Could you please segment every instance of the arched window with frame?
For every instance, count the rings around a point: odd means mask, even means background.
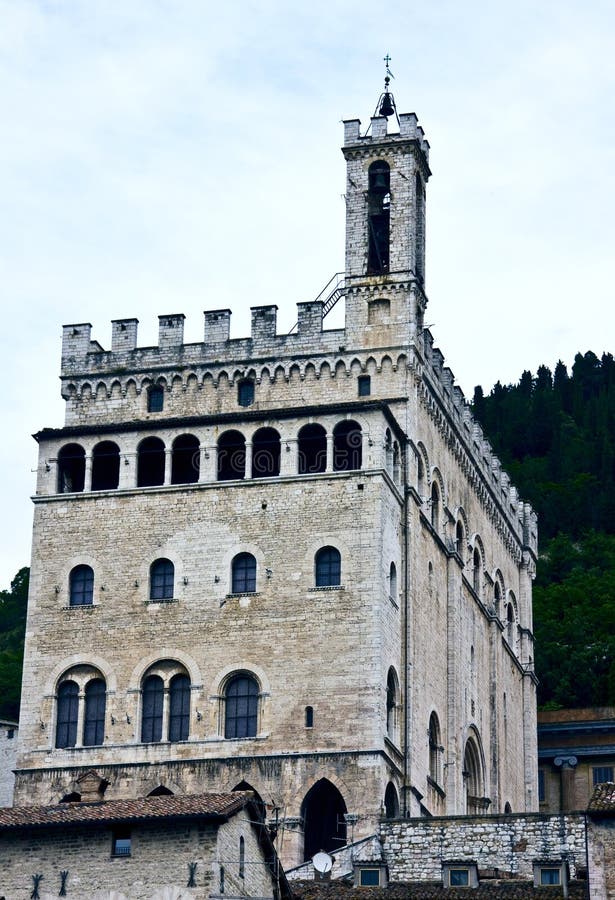
[[[83,746],[98,746],[104,744],[104,738],[106,703],[106,686],[104,680],[100,678],[95,678],[87,682],[84,693],[84,721]]]
[[[254,434],[252,440],[252,477],[256,479],[276,476],[280,475],[280,435],[274,428],[266,427],[257,430]]]
[[[257,565],[255,557],[251,553],[243,552],[235,556],[232,562],[231,571],[231,593],[235,594],[242,593],[251,593],[256,592],[256,583]]]
[[[55,744],[56,748],[68,748],[76,746],[78,715],[79,691],[77,683],[71,680],[61,682],[58,688],[57,695],[56,740]]]
[[[312,423],[302,427],[298,434],[298,474],[324,473],[326,469],[327,457],[327,440],[325,428],[318,424]]]
[[[94,573],[92,568],[87,565],[78,565],[71,570],[69,582],[69,606],[84,606],[93,604]]]
[[[440,491],[437,483],[435,481],[432,483],[431,494],[431,524],[436,533],[439,533],[440,523]]]
[[[439,720],[436,713],[432,712],[430,716],[429,725],[429,775],[436,784],[440,785],[442,776],[440,761],[443,750],[441,743],[441,736]]]
[[[83,492],[85,480],[85,451],[83,447],[75,443],[70,443],[61,448],[58,454],[58,474],[57,489],[58,493]]]
[[[119,485],[120,461],[120,451],[118,445],[111,441],[101,441],[94,448],[92,454],[92,466],[91,487],[92,491],[111,490],[117,489]]]
[[[459,519],[456,524],[455,535],[455,550],[458,556],[465,562],[464,556],[465,532],[463,522]]]
[[[256,736],[258,725],[258,710],[259,688],[256,679],[247,673],[240,673],[235,675],[227,682],[224,694],[225,706],[225,723],[224,734],[226,739],[248,738]]]
[[[386,274],[389,270],[390,236],[390,167],[384,160],[377,160],[370,165],[368,172],[368,259],[367,274]]]
[[[384,801],[385,817],[388,819],[399,818],[400,810],[398,793],[393,782],[389,782],[386,787]]]
[[[463,763],[463,776],[465,785],[466,803],[466,814],[471,816],[485,811],[485,804],[483,796],[483,787],[484,783],[482,754],[476,733],[466,740]]]
[[[187,740],[189,735],[190,713],[190,698],[191,694],[190,679],[186,674],[178,673],[171,678],[169,685],[169,741],[174,742]]]
[[[169,559],[161,558],[156,560],[151,564],[150,571],[150,600],[165,600],[172,599],[174,595],[174,565]]]
[[[356,422],[351,420],[344,420],[336,425],[333,431],[333,470],[338,471],[351,471],[360,469],[362,464],[362,433],[360,425]]]
[[[481,598],[482,590],[482,558],[481,553],[478,547],[475,547],[473,551],[472,560],[472,586],[474,591],[479,598]]]
[[[394,562],[391,561],[389,571],[389,597],[397,603],[398,597],[397,572],[396,567]]]
[[[516,619],[514,606],[512,602],[508,602],[506,613],[506,639],[510,648],[514,650],[515,646],[515,631]]]
[[[322,547],[316,554],[315,559],[315,587],[332,587],[341,585],[341,556],[339,550],[331,546]]]
[[[164,693],[164,685],[163,680],[158,674],[151,674],[144,679],[142,687],[142,706],[141,743],[153,743],[162,741],[162,728]]]
[[[246,453],[245,438],[241,432],[231,429],[220,435],[217,445],[217,480],[221,481],[241,479],[245,479]]]
[[[159,486],[164,484],[165,474],[165,446],[162,440],[156,437],[147,437],[140,442],[137,449],[137,487]]]
[[[392,741],[396,742],[398,738],[398,718],[399,696],[399,683],[396,671],[393,667],[390,667],[387,674],[386,693],[386,731],[387,735]]]
[[[190,434],[179,435],[173,442],[172,449],[171,484],[188,484],[198,482],[200,470],[200,447],[198,438]]]

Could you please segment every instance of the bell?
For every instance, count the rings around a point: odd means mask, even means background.
[[[383,95],[379,110],[379,116],[387,117],[392,115],[395,111],[393,103],[392,95],[388,91]]]
[[[373,176],[371,183],[371,188],[374,193],[388,193],[389,187],[386,173],[382,171],[377,171]]]

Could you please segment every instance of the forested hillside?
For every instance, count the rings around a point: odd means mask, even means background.
[[[540,680],[539,703],[549,706],[582,706],[615,704],[615,362],[612,355],[588,353],[576,355],[571,374],[560,361],[553,371],[541,365],[535,376],[525,371],[516,385],[496,384],[488,396],[476,387],[473,404],[474,412],[523,498],[530,501],[539,515],[540,558],[534,592],[534,627],[536,639],[536,668]]]
[[[12,581],[10,591],[0,591],[0,719],[17,720],[19,712],[19,706],[21,682],[29,573],[29,568],[22,568]]]

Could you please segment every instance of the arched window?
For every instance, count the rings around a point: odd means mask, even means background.
[[[368,262],[367,274],[386,274],[389,270],[390,232],[390,167],[386,162],[379,160],[370,165],[368,172]]]
[[[356,422],[351,420],[344,420],[336,425],[333,432],[333,470],[338,471],[348,471],[360,469],[362,462],[362,434],[360,425]]]
[[[388,473],[393,478],[393,445],[391,432],[388,427],[385,432],[385,466]]]
[[[308,860],[321,850],[326,852],[339,850],[346,843],[347,835],[345,816],[347,809],[344,799],[338,789],[327,779],[323,778],[313,785],[304,798],[301,808],[301,814],[304,824],[304,859]]]
[[[496,581],[494,587],[494,609],[497,616],[500,612],[501,598],[501,592],[500,585],[498,581]]]
[[[257,566],[255,557],[249,553],[240,553],[232,560],[232,574],[231,593],[251,593],[256,591],[256,576]]]
[[[505,803],[504,810],[504,814],[508,815],[512,813],[512,809],[511,805],[508,801]]]
[[[280,472],[280,435],[274,428],[261,428],[256,431],[252,439],[252,478],[261,478],[278,476]]]
[[[177,674],[171,678],[169,686],[169,741],[173,742],[187,740],[189,735],[190,709],[190,680],[186,674]]]
[[[308,424],[301,428],[298,434],[298,474],[322,473],[326,471],[327,453],[327,441],[325,428],[318,424]]]
[[[164,557],[153,562],[150,568],[150,599],[155,600],[172,599],[174,594],[174,566],[172,562]]]
[[[440,762],[443,749],[441,745],[441,737],[439,721],[436,713],[432,711],[429,722],[429,774],[433,781],[440,785],[442,775]]]
[[[225,696],[225,739],[255,737],[257,733],[259,687],[255,679],[247,674],[239,674],[231,678],[226,685]]]
[[[480,599],[481,596],[482,580],[482,560],[480,550],[476,546],[473,551],[472,564],[472,583],[474,591]]]
[[[58,454],[58,476],[57,489],[59,493],[81,492],[84,490],[85,472],[85,451],[80,445],[74,443],[63,446]]]
[[[93,601],[94,573],[91,567],[86,565],[79,565],[72,569],[70,576],[69,606],[78,606],[91,605]]]
[[[171,480],[172,484],[185,484],[198,482],[200,469],[200,455],[199,440],[193,435],[187,434],[178,436],[173,442],[172,453]]]
[[[341,583],[341,556],[338,550],[330,546],[321,548],[316,554],[315,559],[315,587],[322,587],[339,586]]]
[[[510,601],[507,605],[506,635],[506,639],[511,649],[514,649],[515,643],[515,612],[513,604]]]
[[[393,479],[396,484],[399,484],[401,477],[401,458],[399,445],[397,441],[393,441]]]
[[[67,748],[76,746],[78,714],[78,698],[79,690],[76,682],[69,680],[61,683],[58,688],[57,701],[56,744],[56,748]]]
[[[253,795],[253,801],[256,807],[258,817],[262,822],[266,821],[266,805],[258,791],[249,783],[243,780],[232,788],[232,792],[241,791],[250,791]]]
[[[387,734],[392,740],[396,740],[397,736],[397,716],[399,701],[398,679],[395,671],[392,666],[388,672],[387,676],[386,693],[386,728]]]
[[[395,563],[391,562],[390,566],[389,575],[389,595],[396,603],[398,598],[397,575]]]
[[[465,564],[464,555],[465,532],[462,520],[458,520],[456,524],[455,537],[455,549],[456,553],[460,556]]]
[[[240,879],[245,879],[245,840],[243,836],[240,836],[239,843],[239,859],[238,874]]]
[[[144,744],[162,741],[162,730],[164,687],[163,679],[159,675],[151,674],[144,679],[142,687],[142,709],[141,740]]]
[[[399,800],[397,791],[393,783],[389,782],[386,789],[384,798],[385,818],[390,819],[399,817]]]
[[[142,487],[163,485],[165,473],[165,450],[164,443],[158,437],[149,437],[141,441],[138,447],[137,466],[137,486]]]
[[[113,441],[102,441],[94,447],[92,455],[92,476],[91,487],[92,491],[107,490],[113,490],[118,488],[119,482],[120,460],[120,454],[119,447]]]
[[[481,751],[476,739],[473,735],[466,742],[464,753],[463,770],[466,798],[466,814],[477,814],[485,811],[485,805],[483,797],[483,768]]]
[[[148,388],[147,395],[147,406],[148,412],[159,412],[163,410],[164,400],[164,390],[162,386],[158,385],[153,385]]]
[[[305,706],[305,728],[312,728],[314,721],[314,712],[312,706]]]
[[[106,686],[104,680],[100,678],[94,678],[88,682],[85,688],[84,726],[83,741],[83,746],[97,746],[103,744],[104,740],[106,701]]]
[[[436,482],[433,482],[431,490],[431,524],[433,529],[439,534],[440,520],[440,494],[438,486]]]
[[[245,478],[246,450],[244,437],[239,431],[230,430],[223,433],[218,440],[217,453],[217,476],[219,481],[241,479]]]

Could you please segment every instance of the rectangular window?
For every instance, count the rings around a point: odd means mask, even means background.
[[[368,375],[362,375],[358,377],[358,396],[369,396],[371,393],[371,377]]]
[[[546,797],[545,790],[545,773],[544,769],[539,769],[538,774],[538,788],[539,802],[544,802]]]
[[[149,388],[147,397],[148,403],[148,412],[160,412],[163,410],[164,400],[164,389],[160,386],[153,386]]]
[[[380,870],[377,868],[362,868],[360,871],[360,877],[359,882],[360,886],[380,886]]]
[[[254,401],[254,395],[255,389],[253,380],[246,379],[239,382],[238,387],[238,404],[243,407],[250,406]]]
[[[614,778],[614,768],[611,766],[593,767],[593,785],[608,782],[613,782]]]
[[[451,887],[462,886],[469,887],[469,870],[464,868],[449,869],[449,884]]]
[[[560,885],[560,867],[544,867],[540,869],[540,885]]]
[[[131,830],[127,827],[118,827],[113,831],[112,844],[112,855],[116,857],[127,857],[131,855]]]

